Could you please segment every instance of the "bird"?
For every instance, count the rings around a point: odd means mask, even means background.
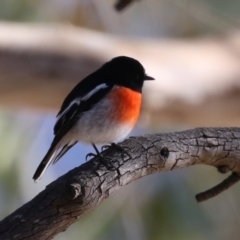
[[[125,138],[131,131],[135,125],[139,115],[141,103],[143,83],[147,80],[154,80],[154,78],[147,75],[144,68],[140,62],[130,57],[124,56],[118,56],[109,61],[104,64],[97,70],[86,77],[75,86],[65,99],[56,117],[56,122],[54,128],[54,137],[50,147],[33,176],[35,182],[39,181],[45,171],[50,164],[55,163],[71,148],[79,141],[85,143],[91,144],[99,157],[102,157],[96,146],[98,144],[113,143]]]

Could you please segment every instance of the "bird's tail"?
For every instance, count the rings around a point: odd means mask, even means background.
[[[37,182],[41,177],[47,168],[54,159],[54,157],[55,157],[58,150],[58,148],[57,150],[55,143],[54,145],[52,144],[45,156],[39,165],[33,176],[34,181]]]
[[[55,138],[50,148],[41,162],[38,167],[33,177],[33,178],[36,183],[41,177],[47,168],[51,163],[56,163],[70,148],[74,146],[77,142],[71,142],[64,145],[63,145],[61,141],[59,143]]]

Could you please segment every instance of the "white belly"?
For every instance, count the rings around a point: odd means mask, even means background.
[[[89,143],[101,144],[113,142],[118,141],[124,138],[129,134],[132,129],[131,127],[122,125],[118,125],[114,124],[115,125],[108,124],[110,125],[103,126],[101,129],[97,127],[91,126],[93,127],[87,126],[90,128],[84,128],[83,125],[79,125],[77,129],[76,128],[77,132],[74,132],[74,135],[77,141],[79,141]]]
[[[129,134],[132,129],[132,125],[123,124],[119,124],[116,120],[110,120],[105,117],[107,116],[111,116],[113,110],[111,107],[112,105],[106,100],[104,100],[95,105],[94,107],[85,114],[83,113],[80,117],[75,127],[68,132],[71,136],[70,138],[76,140],[74,141],[79,141],[89,143],[101,144],[113,142],[118,141],[124,138]]]

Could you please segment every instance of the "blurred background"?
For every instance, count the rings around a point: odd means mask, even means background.
[[[48,149],[52,140],[55,117],[64,98],[77,82],[113,57],[120,55],[126,55],[138,59],[144,66],[149,75],[155,77],[156,81],[145,84],[142,109],[138,124],[131,135],[139,135],[148,133],[176,131],[197,127],[240,126],[240,0],[231,1],[215,0],[146,0],[134,2],[119,12],[114,8],[114,0],[1,0],[0,5],[0,195],[0,218],[3,218],[31,199],[53,180],[84,162],[86,154],[93,150],[88,145],[78,144],[70,151],[54,166],[50,166],[39,183],[34,185],[32,175]],[[203,166],[195,166],[190,168],[148,176],[123,188],[101,204],[98,208],[62,233],[55,237],[56,240],[70,239],[99,240],[142,240],[175,239],[214,240],[239,239],[240,231],[239,185],[208,201],[200,204],[196,202],[194,196],[222,181],[226,176],[218,174],[214,168]]]

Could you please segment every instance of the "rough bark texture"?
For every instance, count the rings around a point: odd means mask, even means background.
[[[198,200],[204,200],[217,194],[226,189],[239,180],[240,166],[240,128],[199,128],[196,129],[173,133],[148,135],[137,137],[131,137],[120,144],[125,150],[124,154],[111,147],[102,153],[112,166],[111,168],[107,167],[99,162],[97,158],[93,159],[77,168],[72,170],[47,186],[45,190],[40,193],[33,199],[0,222],[0,240],[13,239],[51,239],[57,234],[79,219],[90,210],[92,210],[115,191],[129,183],[144,176],[157,172],[168,171],[197,164],[205,164],[217,167],[220,172],[225,173],[230,170],[233,174],[217,186],[219,191],[210,192],[210,196]]]

